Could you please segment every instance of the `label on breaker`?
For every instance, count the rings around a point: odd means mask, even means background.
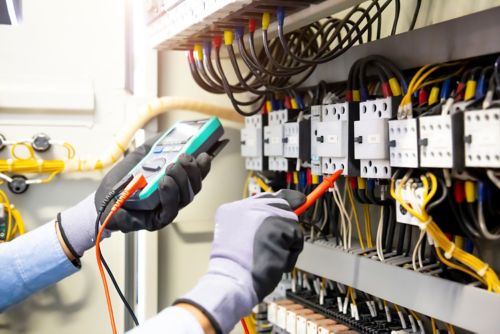
[[[327,135],[326,137],[326,141],[327,143],[336,144],[339,142],[339,139],[337,135]]]
[[[299,334],[307,334],[307,321],[304,317],[298,316],[300,317],[297,317],[296,327],[297,331],[296,333]]]
[[[376,134],[372,135],[369,135],[367,138],[367,142],[370,144],[379,144],[380,142],[380,135]]]
[[[274,324],[276,324],[276,320],[277,304],[273,302],[271,302],[268,306],[267,312],[268,314],[268,321]]]
[[[281,138],[277,137],[270,137],[269,140],[270,138],[270,143],[273,144],[277,144],[281,143]]]
[[[288,313],[287,311],[286,330],[286,331],[290,333],[291,334],[296,334],[296,321],[297,321],[295,312],[289,311]]]

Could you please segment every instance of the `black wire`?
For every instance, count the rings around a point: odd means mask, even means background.
[[[409,29],[411,31],[413,30],[416,24],[417,19],[420,11],[421,4],[421,0],[417,0],[416,6],[412,19]]]
[[[395,9],[394,18],[393,24],[391,32],[391,36],[395,35],[396,33],[398,22],[400,14],[400,0],[394,0],[395,5]]]
[[[117,282],[102,253],[101,249],[99,249],[99,253],[100,259],[108,274],[112,282],[114,287],[123,303],[128,312],[133,320],[136,326],[140,326],[138,320],[132,308],[128,302],[126,298],[122,292]],[[97,216],[95,224],[95,235],[97,239],[99,229],[101,217],[115,195],[115,191],[111,191],[105,198],[102,203]]]
[[[386,241],[386,249],[385,247],[386,252],[391,252],[392,250],[395,232],[397,222],[396,221],[396,214],[395,210],[396,210],[394,205],[391,205],[389,210],[388,229]]]
[[[407,224],[398,224],[399,231],[398,232],[398,240],[397,244],[396,253],[398,255],[402,255],[403,253],[404,244],[406,231],[407,227]]]

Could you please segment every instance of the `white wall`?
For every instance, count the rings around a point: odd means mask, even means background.
[[[0,80],[11,80],[12,85],[16,84],[16,77],[34,77],[49,81],[53,78],[91,80],[95,94],[95,111],[90,113],[44,110],[40,111],[0,109],[0,132],[10,139],[31,137],[35,133],[43,131],[55,139],[64,139],[74,144],[78,155],[95,156],[112,140],[113,133],[124,123],[125,113],[123,106],[125,67],[125,46],[123,2],[119,0],[85,0],[75,1],[53,0],[24,0],[23,4],[24,24],[14,27],[0,25]],[[93,252],[89,250],[83,258],[83,270],[53,287],[35,295],[27,301],[0,315],[0,333],[81,333],[104,332],[109,330],[106,306]],[[18,207],[26,222],[27,229],[31,230],[54,218],[57,212],[73,205],[97,188],[101,173],[62,176],[47,185],[32,186],[26,194],[15,196],[9,195],[12,202]],[[119,279],[123,278],[123,237],[117,233],[111,240],[105,241],[103,251]],[[123,315],[118,299],[113,299],[120,329]],[[59,125],[50,125],[54,120],[58,121]],[[6,152],[1,152],[1,157],[6,158]],[[21,126],[22,122],[32,124]]]

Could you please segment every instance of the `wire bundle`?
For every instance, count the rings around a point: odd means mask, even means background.
[[[304,82],[313,72],[317,65],[331,61],[344,53],[353,46],[381,38],[382,13],[394,0],[387,0],[380,4],[378,0],[373,0],[365,7],[358,5],[354,7],[341,19],[330,17],[285,34],[285,10],[281,7],[277,8],[276,13],[278,29],[278,36],[270,40],[268,34],[271,17],[270,12],[264,12],[261,19],[261,38],[262,48],[258,51],[255,43],[256,23],[254,18],[249,18],[246,40],[244,27],[224,31],[224,38],[217,36],[211,41],[207,41],[203,44],[197,44],[188,53],[188,62],[193,78],[198,85],[209,92],[217,94],[227,94],[235,110],[242,115],[249,116],[257,113],[266,107],[266,102],[273,100],[276,94],[298,97],[294,90]],[[230,59],[231,69],[237,80],[234,84],[228,81],[228,70],[222,66],[221,57],[222,43]],[[391,34],[395,34],[399,15],[400,0],[395,0],[396,13]],[[418,1],[409,30],[414,28],[420,7],[420,1]],[[239,93],[249,93],[253,96],[246,100],[239,100],[234,95]],[[236,44],[242,62],[237,61],[234,44]],[[377,31],[375,36],[372,27],[376,21]],[[215,62],[212,57],[212,48],[214,48]],[[245,74],[241,69],[243,65],[247,69]],[[251,111],[243,110],[252,105]]]
[[[445,235],[427,212],[426,207],[437,192],[438,184],[436,176],[429,172],[419,177],[424,189],[424,194],[421,206],[414,202],[409,204],[402,197],[402,191],[403,187],[407,186],[411,187],[412,182],[409,182],[411,173],[410,170],[401,180],[397,188],[393,177],[391,184],[391,195],[409,212],[420,221],[420,228],[426,232],[434,244],[438,256],[441,261],[450,267],[461,271],[467,273],[486,285],[489,291],[500,293],[500,281],[493,269],[473,255],[464,251],[458,247],[451,241]],[[458,263],[450,262],[453,257]],[[441,252],[444,251],[444,256]]]

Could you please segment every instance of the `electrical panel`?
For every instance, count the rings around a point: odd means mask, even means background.
[[[465,153],[465,165],[469,167],[500,168],[500,109],[496,108],[495,109],[466,111],[464,115],[464,131]]]
[[[397,107],[397,101],[390,98],[379,99],[361,102],[359,108],[359,114],[360,120],[354,122],[354,155],[356,159],[360,160],[360,176],[368,178],[373,178],[386,179],[391,177],[391,170],[389,156],[389,139],[388,122],[395,114]]]
[[[256,115],[245,118],[245,127],[242,129],[240,134],[241,138],[241,154],[245,159],[245,169],[250,170],[261,171],[267,168],[267,161],[264,157],[263,152],[263,130],[266,118],[264,115]]]

